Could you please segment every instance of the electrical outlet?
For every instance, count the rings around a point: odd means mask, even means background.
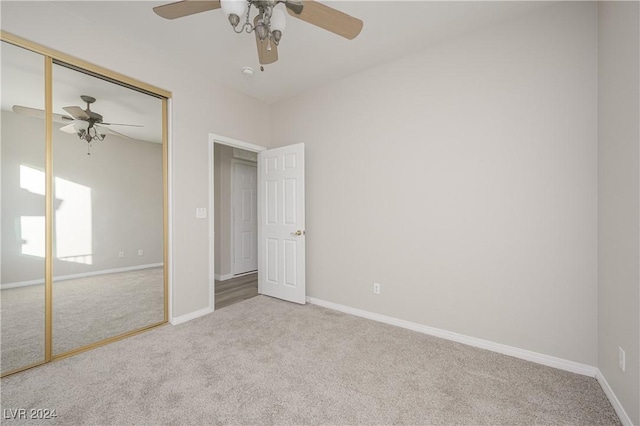
[[[381,286],[379,283],[374,282],[373,287],[373,293],[376,294],[380,294]]]
[[[138,252],[138,256],[143,256],[144,254],[144,253],[143,249],[139,249]]]
[[[120,258],[124,258],[125,256],[125,255],[124,251],[120,251],[118,254],[119,259]]]
[[[207,217],[207,209],[205,208],[196,208],[196,218],[201,219],[203,219]]]
[[[625,351],[620,347],[618,348],[619,352],[619,356],[618,363],[620,369],[624,372],[625,370],[626,359]]]

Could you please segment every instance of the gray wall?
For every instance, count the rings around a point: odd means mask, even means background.
[[[597,363],[597,168],[597,4],[567,2],[543,8],[517,20],[506,22],[335,82],[274,106],[272,139],[283,145],[301,142],[306,144],[307,200],[307,295],[317,298],[455,332],[592,365]],[[373,281],[382,283],[381,295],[372,294]]]
[[[599,240],[598,273],[599,288],[598,297],[598,366],[634,424],[640,424],[640,231],[640,158],[639,109],[640,77],[639,60],[640,16],[638,2],[599,2],[599,51],[598,168],[599,172],[598,235]],[[624,373],[618,368],[618,346],[626,351],[626,369]]]
[[[163,232],[162,145],[155,143],[128,140],[109,134],[103,142],[93,142],[92,155],[87,155],[87,143],[72,135],[54,129],[54,177],[90,188],[91,228],[90,264],[56,258],[54,265],[54,276],[93,272],[163,262]],[[44,155],[43,121],[6,111],[2,111],[2,271],[2,284],[42,279],[41,258],[23,255],[18,224],[21,216],[44,216],[44,197],[20,189],[19,170],[21,164],[44,171]],[[78,226],[64,229],[54,221],[54,254],[56,254],[56,239],[65,238],[62,233],[78,232],[86,236],[88,230]],[[58,199],[55,203],[57,212],[64,205],[65,201]],[[117,256],[121,250],[125,253],[124,259]],[[56,188],[56,197],[60,198],[60,188]],[[138,249],[143,249],[143,256],[138,256]]]

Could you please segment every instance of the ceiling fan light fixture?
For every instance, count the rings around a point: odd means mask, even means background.
[[[273,8],[270,20],[270,27],[273,32],[278,31],[281,33],[283,33],[286,27],[286,21],[285,14],[282,10]]]
[[[239,21],[241,16],[245,15],[247,8],[247,0],[220,0],[220,4],[224,14],[225,14],[233,26],[235,27]],[[237,21],[235,25],[233,23],[237,18]],[[235,15],[235,18],[232,18],[232,15]]]
[[[74,128],[75,126],[76,130],[81,131],[79,130],[85,131],[88,129],[89,125],[90,124],[86,121],[76,120],[74,123]]]
[[[274,30],[273,32],[272,30],[272,38],[276,45],[278,45],[282,37],[282,32],[278,30]]]
[[[263,41],[267,38],[268,34],[268,29],[266,25],[261,21],[263,20],[259,20],[257,25],[255,26],[255,30],[260,40]]]
[[[232,26],[235,28],[238,24],[240,20],[240,18],[238,15],[234,14],[229,14],[228,17],[228,19]]]

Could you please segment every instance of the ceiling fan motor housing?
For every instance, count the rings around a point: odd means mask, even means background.
[[[85,102],[87,103],[87,107],[85,111],[90,118],[89,122],[93,121],[95,123],[101,123],[103,119],[103,116],[90,110],[90,105],[96,101],[97,100],[93,97],[86,95],[81,95],[81,99]]]
[[[249,3],[260,9],[263,9],[268,7],[272,7],[276,6],[279,2],[280,1],[274,0],[249,0]]]

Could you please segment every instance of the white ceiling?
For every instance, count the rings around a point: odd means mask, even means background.
[[[259,71],[254,34],[235,34],[221,10],[215,10],[174,20],[166,20],[156,15],[151,8],[171,1],[71,1],[65,2],[1,1],[3,29],[9,31],[21,20],[37,16],[50,22],[72,22],[79,19],[94,29],[92,36],[98,49],[117,40],[129,39],[156,52],[163,52],[173,61],[179,61],[191,68],[205,70],[212,79],[220,84],[270,104],[321,86],[326,83],[425,49],[429,46],[532,11],[551,3],[540,1],[441,1],[322,1],[328,5],[363,20],[364,28],[356,39],[348,40],[287,15],[287,27],[279,47],[279,62],[266,66],[264,72]],[[57,86],[55,107],[74,105],[84,106],[78,96],[85,94],[98,98],[92,109],[104,116],[105,121],[122,123],[143,124],[145,130],[130,128],[115,129],[135,138],[158,142],[159,132],[158,115],[152,101],[137,93],[81,76],[69,76]],[[2,108],[7,109],[14,105],[35,106],[41,97],[34,87],[23,84],[18,87],[2,84]],[[249,65],[257,71],[251,79],[241,74],[241,68]],[[9,61],[3,51],[3,74]],[[141,96],[138,100],[128,99],[134,94]],[[24,75],[24,70],[16,69],[16,73]]]
[[[51,19],[73,16],[88,22],[98,30],[109,29],[157,51],[163,51],[176,60],[207,70],[212,79],[221,84],[268,103],[273,103],[319,86],[325,83],[424,49],[429,45],[511,18],[550,3],[544,2],[505,1],[499,2],[477,1],[323,1],[323,3],[363,20],[365,24],[361,34],[355,40],[348,40],[287,15],[287,27],[279,48],[279,61],[266,67],[264,72],[259,72],[254,34],[236,34],[220,10],[214,10],[174,20],[166,20],[154,14],[152,7],[172,1],[91,1],[47,2]],[[2,2],[3,15],[11,17],[18,8],[29,8],[28,2]],[[243,66],[252,66],[257,73],[249,79],[240,73]],[[3,26],[11,28],[10,23],[3,16]]]

